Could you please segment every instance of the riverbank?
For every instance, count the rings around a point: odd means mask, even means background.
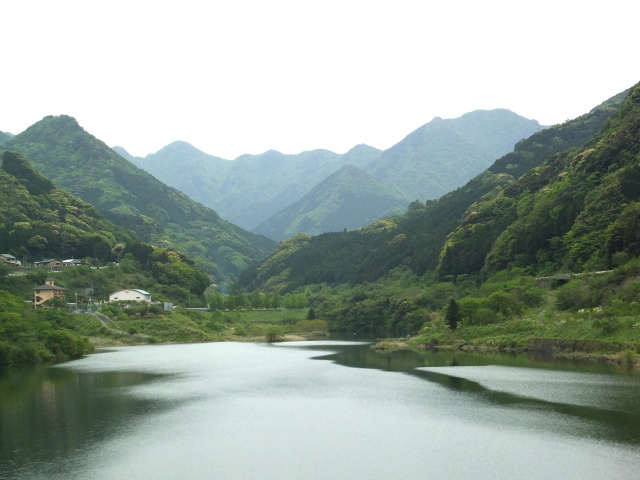
[[[464,324],[453,332],[440,321],[426,323],[420,335],[410,338],[389,339],[379,342],[373,346],[376,350],[421,349],[429,348],[454,349],[466,351],[539,353],[550,357],[579,359],[588,361],[617,363],[640,368],[640,329],[634,327],[638,319],[615,320],[617,328],[607,334],[586,314],[542,314],[537,313],[533,316],[508,319],[498,323],[483,325]],[[108,328],[93,316],[74,316],[66,327],[86,336],[92,344],[101,347],[133,345],[181,343],[294,341],[307,340],[309,336],[295,331],[295,325],[304,320],[305,310],[283,312],[245,312],[223,313],[176,312],[150,317],[123,317],[110,323]]]
[[[306,311],[247,311],[227,313],[182,311],[175,310],[157,315],[132,316],[123,315],[110,319],[108,324],[92,315],[74,315],[65,320],[64,327],[84,336],[97,348],[106,347],[157,344],[181,344],[211,342],[256,342],[279,341],[298,341],[307,339],[313,332],[300,331],[300,323],[304,323]]]
[[[456,342],[450,343],[434,341],[433,340],[423,343],[416,338],[408,339],[398,339],[390,338],[378,342],[371,346],[373,350],[388,352],[400,350],[414,349],[475,351],[484,353],[493,352],[508,352],[528,354],[541,354],[552,358],[577,360],[602,363],[613,363],[640,370],[640,356],[636,351],[638,345],[627,343],[599,341],[593,340],[534,338],[530,339],[526,346],[499,347],[494,340],[490,339],[476,343],[464,343]]]

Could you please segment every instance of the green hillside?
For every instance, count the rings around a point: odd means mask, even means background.
[[[249,265],[261,259],[273,249],[274,243],[269,239],[245,231],[220,218],[216,212],[192,200],[180,192],[165,185],[123,158],[79,126],[75,119],[67,116],[48,116],[4,144],[5,148],[17,151],[60,187],[94,205],[106,217],[122,227],[134,230],[143,240],[164,248],[178,249],[186,253],[215,277],[216,282],[232,279]]]
[[[401,193],[375,179],[362,170],[354,166],[346,165],[317,185],[305,196],[258,226],[254,231],[278,241],[283,240],[301,232],[311,235],[316,235],[327,232],[358,229],[372,223],[383,217],[403,213],[408,203]]]
[[[92,257],[102,261],[110,261],[114,260],[111,250],[117,243],[129,243],[136,238],[135,234],[115,225],[99,214],[95,207],[55,187],[53,183],[34,169],[22,156],[14,152],[5,151],[2,157],[0,175],[0,202],[2,206],[2,214],[0,218],[0,249],[4,253],[12,253],[19,259],[26,257],[32,261],[47,257],[68,258],[79,258]]]
[[[195,200],[216,210],[223,218],[251,230],[265,220],[301,198],[317,184],[347,163],[361,166],[369,162],[379,154],[378,150],[363,144],[342,155],[325,150],[315,150],[294,154],[284,154],[271,150],[259,155],[243,155],[232,161],[226,160],[206,154],[185,142],[178,141],[168,145],[156,153],[132,160],[140,167],[151,173],[162,181],[185,193]]]
[[[9,253],[27,264],[47,258],[70,259],[82,259],[86,264],[103,265],[119,261],[122,267],[118,272],[112,271],[108,274],[86,267],[70,267],[56,274],[56,281],[62,279],[61,286],[76,286],[74,280],[84,281],[83,287],[94,284],[99,298],[103,298],[112,291],[134,285],[154,291],[157,300],[163,298],[181,302],[193,294],[194,302],[201,298],[210,281],[207,275],[195,266],[193,261],[179,251],[154,247],[139,240],[134,232],[115,225],[100,214],[95,207],[56,187],[52,182],[37,171],[19,154],[7,151],[2,154],[0,173],[0,201],[3,207],[0,219],[0,249],[2,253]],[[11,276],[0,283],[0,289],[7,289],[27,300],[33,296],[33,283],[42,284],[48,273],[47,269],[34,269],[25,276]],[[82,273],[81,278],[73,276]]]
[[[513,151],[500,158],[487,170],[464,185],[434,201],[423,203],[414,201],[404,215],[383,220],[359,231],[321,235],[310,238],[303,248],[290,249],[286,256],[276,251],[273,256],[279,255],[280,261],[274,264],[266,260],[257,271],[259,275],[251,281],[249,275],[242,276],[247,285],[260,286],[268,277],[278,278],[277,286],[288,291],[306,284],[347,282],[351,284],[374,281],[395,268],[404,267],[419,275],[436,270],[443,247],[448,237],[461,223],[467,210],[485,197],[494,198],[521,174],[544,162],[548,156],[572,147],[578,147],[597,134],[607,120],[618,111],[625,97],[624,93],[612,98],[580,117],[538,132],[517,144]],[[460,265],[476,265],[474,272],[482,268],[484,256],[476,253],[488,248],[484,246],[484,237],[465,236],[467,250]],[[441,268],[441,277],[448,276],[452,273]]]
[[[638,221],[640,190],[640,86],[636,86],[627,97],[619,113],[604,125],[602,132],[581,148],[559,154],[523,176],[494,198],[480,202],[468,211],[462,224],[451,236],[443,253],[439,269],[442,275],[455,275],[476,271],[484,267],[488,273],[517,266],[535,273],[547,273],[562,270],[572,272],[605,270],[624,263],[640,253]],[[471,266],[467,260],[473,250],[479,261]],[[470,235],[477,239],[472,245],[466,240]]]
[[[527,119],[505,109],[477,110],[454,119],[442,119],[438,117],[416,130],[392,147],[385,151],[366,168],[368,172],[394,186],[404,193],[408,200],[420,199],[425,200],[437,198],[462,185],[487,168],[498,158],[513,150],[516,143],[543,128],[537,121]]]
[[[261,225],[299,200],[344,165],[351,165],[361,168],[386,186],[402,193],[404,202],[436,198],[460,186],[491,165],[493,161],[511,150],[515,143],[542,128],[535,120],[529,120],[503,109],[488,111],[474,111],[457,118],[444,120],[437,118],[416,130],[388,150],[382,152],[366,145],[359,145],[342,155],[325,150],[314,150],[293,155],[270,151],[257,155],[243,155],[232,161],[208,155],[185,142],[175,142],[144,158],[128,157],[136,164],[161,180],[220,213],[226,219],[256,232],[264,232],[266,227]],[[280,231],[271,237],[280,239],[288,236]],[[279,222],[278,227],[288,228]]]

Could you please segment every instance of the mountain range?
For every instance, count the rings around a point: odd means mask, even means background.
[[[132,157],[122,148],[111,149],[83,129],[69,116],[46,117],[20,134],[3,140],[3,149],[18,152],[58,185],[93,205],[110,221],[161,247],[181,249],[212,274],[214,281],[233,281],[241,274],[245,286],[259,286],[266,278],[280,289],[290,289],[306,283],[370,281],[396,267],[407,266],[419,275],[432,270],[442,277],[478,272],[484,267],[451,268],[454,251],[473,235],[456,230],[469,225],[480,205],[482,211],[551,155],[578,148],[595,135],[622,104],[622,94],[597,107],[583,117],[546,129],[507,110],[475,111],[453,120],[434,119],[385,152],[362,144],[341,155],[323,149],[289,156],[273,151],[258,156],[244,155],[232,161],[206,155],[185,142],[175,142],[145,159]],[[282,242],[273,255],[253,270],[247,268],[265,258],[276,247],[273,241],[224,221],[217,213],[137,167],[133,163],[162,166],[164,174],[197,186],[199,195],[210,197],[227,192],[226,205],[256,212],[259,201],[275,210],[281,201],[285,206],[254,228]],[[461,187],[426,203],[416,199],[422,191],[427,199],[445,180],[457,175],[452,184],[464,178],[477,175]],[[477,239],[478,251],[493,244]],[[480,174],[472,174],[486,163],[491,167]],[[307,231],[315,236],[295,234]]]
[[[73,287],[81,296],[86,295],[86,285],[96,283],[96,289],[90,289],[100,299],[133,281],[140,288],[152,288],[156,300],[188,302],[192,296],[199,299],[211,283],[209,276],[195,265],[193,261],[182,253],[173,249],[158,248],[140,241],[134,232],[118,226],[108,220],[93,206],[61,189],[35,169],[26,159],[16,152],[6,151],[0,157],[0,202],[2,209],[0,220],[0,252],[10,252],[26,266],[32,262],[47,259],[81,259],[93,265],[104,265],[115,261],[122,267],[96,270],[70,268],[63,274],[65,287]],[[26,298],[33,295],[33,282],[42,283],[50,271],[46,268],[37,268],[27,272],[26,278],[20,275],[3,285]]]
[[[265,237],[248,232],[224,220],[214,211],[194,201],[182,193],[164,184],[146,172],[136,167],[86,131],[71,117],[63,115],[46,117],[3,143],[2,149],[18,152],[42,173],[60,187],[94,206],[108,219],[120,226],[135,231],[139,238],[162,248],[175,248],[189,255],[219,283],[235,279],[239,273],[269,253],[276,244]]]
[[[315,186],[346,164],[363,166],[379,154],[377,149],[364,145],[356,146],[343,156],[326,150],[316,150],[290,155],[271,150],[259,155],[243,155],[232,161],[208,155],[185,142],[177,141],[144,158],[128,157],[134,163],[164,182],[185,193],[194,199],[216,210],[223,217],[244,228],[251,230],[284,208],[299,200]],[[116,151],[126,154],[121,148],[115,147]]]
[[[437,118],[417,129],[388,150],[381,151],[366,145],[359,145],[342,155],[324,150],[314,150],[291,156],[271,150],[260,155],[244,155],[232,161],[209,155],[184,142],[175,142],[144,158],[133,157],[121,147],[114,147],[115,151],[168,184],[217,211],[225,218],[243,227],[279,241],[300,231],[312,234],[346,228],[360,228],[391,213],[402,211],[410,201],[417,199],[434,199],[459,186],[489,166],[497,158],[510,151],[516,142],[543,128],[534,120],[529,120],[504,109],[489,110],[480,110],[468,113],[459,118],[446,120]],[[352,192],[347,192],[349,185],[342,185],[340,196],[330,191],[322,193],[317,188],[333,189],[335,180],[324,182],[346,164],[359,167],[364,174],[351,175]],[[371,190],[375,184],[378,190],[375,201],[367,205],[363,201],[352,203],[362,192]],[[349,218],[341,224],[336,217],[349,210]]]
[[[402,214],[406,209],[408,203],[400,191],[376,179],[358,167],[347,164],[318,184],[299,200],[290,205],[271,217],[254,229],[256,233],[262,234],[277,241],[281,241],[300,232],[315,235],[332,231],[353,230],[374,222],[382,217]]]
[[[433,201],[411,203],[405,215],[381,220],[357,231],[327,233],[312,237],[298,235],[281,243],[273,254],[241,277],[241,286],[279,291],[290,291],[305,285],[373,282],[392,271],[405,268],[414,275],[434,274],[439,280],[460,281],[465,277],[491,274],[505,268],[519,267],[532,274],[553,273],[564,269],[575,272],[608,268],[638,253],[640,216],[637,201],[640,194],[638,158],[640,151],[640,85],[606,101],[581,117],[540,131],[519,142],[512,151],[498,159],[486,170],[462,186]]]

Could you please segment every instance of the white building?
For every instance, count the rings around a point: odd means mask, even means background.
[[[65,259],[67,260],[62,260],[62,265],[66,267],[67,266],[79,266],[81,265],[81,261],[76,259]]]
[[[111,293],[109,296],[109,301],[141,301],[151,302],[151,295],[150,293],[140,289],[124,289]]]

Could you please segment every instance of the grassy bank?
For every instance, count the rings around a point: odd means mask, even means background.
[[[291,339],[307,334],[299,327],[305,322],[307,310],[265,310],[226,312],[201,312],[178,309],[171,312],[165,312],[158,314],[147,314],[139,316],[119,315],[110,318],[106,324],[93,315],[86,314],[69,316],[63,326],[86,338],[95,346],[113,346],[167,343],[182,343],[228,341],[257,341]]]
[[[640,366],[640,315],[604,316],[597,310],[572,313],[549,311],[541,309],[526,316],[509,319],[487,325],[463,324],[453,331],[446,326],[442,320],[428,324],[419,335],[410,339],[407,344],[414,347],[431,346],[464,349],[507,350],[541,352],[556,356],[570,356],[613,361]]]

